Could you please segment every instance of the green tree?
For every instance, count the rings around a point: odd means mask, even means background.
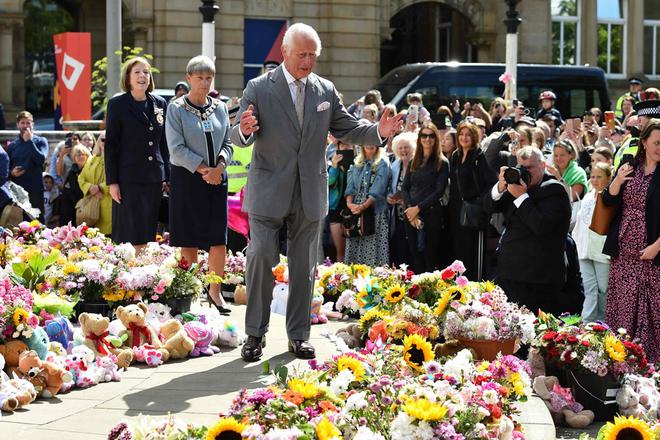
[[[59,33],[70,31],[74,29],[74,20],[69,12],[59,7],[54,1],[48,0],[29,0],[24,4],[25,20],[25,49],[27,54],[39,54],[45,52],[52,52],[53,48],[53,41],[52,36]]]
[[[92,73],[92,93],[91,91],[92,104],[95,109],[106,109],[108,98],[106,95],[107,89],[107,57],[103,57],[94,63],[94,69]],[[124,46],[121,51],[117,51],[115,55],[121,55],[122,65],[126,62],[137,57],[142,57],[148,60],[151,65],[151,69],[152,73],[160,73],[159,69],[153,66],[153,56],[144,52],[144,48],[138,47],[132,48],[128,46]]]

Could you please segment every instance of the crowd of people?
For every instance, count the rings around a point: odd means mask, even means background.
[[[659,361],[660,311],[660,181],[656,169],[660,154],[660,92],[652,87],[642,91],[639,79],[631,78],[631,91],[618,101],[616,112],[590,107],[579,117],[561,114],[555,107],[556,95],[550,90],[541,93],[536,104],[495,98],[487,109],[480,103],[455,101],[427,110],[419,93],[408,94],[406,109],[385,105],[376,89],[345,108],[331,82],[311,73],[322,44],[312,27],[293,25],[283,39],[284,63],[249,83],[238,106],[232,111],[209,90],[215,75],[214,63],[202,55],[189,60],[185,81],[176,85],[177,96],[168,103],[155,94],[151,66],[145,58],[135,58],[124,64],[120,83],[124,92],[108,101],[106,130],[96,137],[90,132],[72,133],[48,155],[48,141],[34,133],[32,114],[23,111],[15,118],[20,136],[0,153],[0,210],[13,199],[7,182],[22,186],[48,226],[76,223],[81,199],[99,198],[98,228],[117,242],[131,242],[138,252],[155,237],[163,211],[163,196],[169,197],[166,214],[171,245],[181,247],[183,257],[195,263],[199,249],[209,250],[209,268],[222,277],[227,243],[228,195],[242,190],[243,215],[249,216],[250,240],[247,255],[247,283],[250,294],[246,324],[249,339],[241,354],[245,360],[258,360],[265,340],[274,266],[283,240],[289,257],[291,299],[286,317],[291,351],[300,357],[314,357],[314,349],[309,344],[309,311],[314,267],[328,254],[317,250],[324,241],[336,261],[369,265],[406,264],[416,273],[438,270],[454,260],[464,261],[469,279],[494,279],[511,299],[537,311],[581,313],[586,321],[604,320],[614,328],[623,327],[642,340],[651,359]],[[208,299],[223,313],[230,313],[217,282],[206,288]],[[591,230],[592,222],[604,211],[611,212],[611,226],[602,232]],[[231,188],[227,167],[240,165],[241,186]],[[538,107],[535,117],[528,107]]]

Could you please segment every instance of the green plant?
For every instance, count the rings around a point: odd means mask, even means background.
[[[108,98],[106,95],[107,89],[107,57],[103,57],[94,63],[94,69],[92,73],[92,90],[91,95],[93,107],[97,109],[101,108],[105,110]],[[144,49],[140,47],[131,48],[130,46],[124,46],[121,51],[116,51],[115,54],[121,57],[122,64],[137,57],[142,57],[148,60],[152,65],[151,69],[152,73],[161,73],[152,63],[154,57],[150,54],[144,53]]]
[[[38,285],[45,282],[45,276],[47,269],[55,263],[60,254],[56,251],[52,251],[46,256],[40,253],[36,253],[30,256],[26,262],[12,263],[13,274],[10,274],[11,279],[16,283],[20,284],[32,291],[36,291]]]

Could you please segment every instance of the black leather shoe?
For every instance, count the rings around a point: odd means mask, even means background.
[[[311,359],[315,358],[315,350],[313,346],[306,340],[289,340],[288,347],[290,352],[294,354],[297,358],[306,359]]]
[[[241,354],[242,358],[247,362],[254,362],[259,360],[262,356],[262,348],[264,348],[266,344],[265,337],[248,336],[246,343],[242,346]]]

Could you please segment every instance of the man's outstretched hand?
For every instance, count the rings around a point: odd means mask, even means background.
[[[385,108],[379,122],[378,127],[378,132],[381,138],[384,139],[394,135],[401,128],[403,124],[403,115],[396,115],[392,116],[390,108]]]
[[[245,112],[242,113],[240,117],[240,128],[241,132],[246,139],[254,133],[259,130],[258,122],[256,118],[253,114],[254,108],[252,104],[250,104]]]

